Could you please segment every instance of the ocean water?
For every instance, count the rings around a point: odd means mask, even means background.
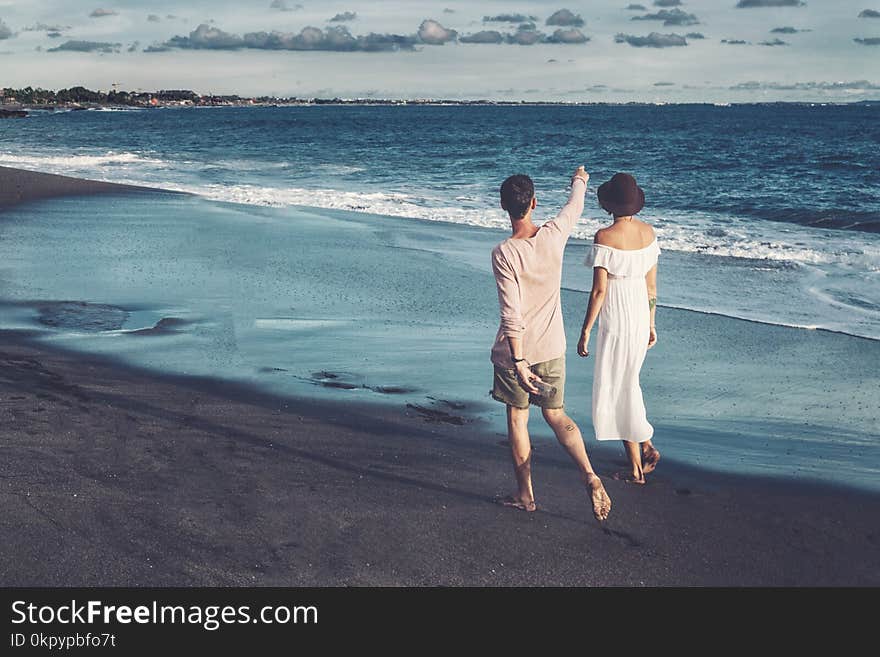
[[[633,173],[647,192],[644,218],[655,225],[664,253],[677,259],[677,275],[661,278],[660,303],[782,325],[828,329],[880,340],[880,107],[859,105],[672,105],[664,106],[403,106],[381,107],[334,106],[37,113],[27,119],[0,123],[0,164],[112,181],[145,184],[192,192],[214,200],[269,207],[309,206],[503,229],[507,221],[497,205],[497,187],[509,173],[524,172],[536,179],[540,218],[547,219],[565,198],[568,177],[575,166],[583,163],[592,174],[585,219],[575,236],[586,241],[607,219],[595,201],[594,189],[619,169]],[[590,280],[579,272],[565,277],[566,286],[584,291]]]

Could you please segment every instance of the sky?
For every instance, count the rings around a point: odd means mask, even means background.
[[[434,98],[590,102],[690,102],[835,101],[880,99],[880,0],[593,0],[584,3],[561,0],[320,1],[310,0],[0,0],[0,87],[36,86],[55,89],[77,85],[108,91],[114,84],[129,90],[192,89],[201,93],[318,97]]]

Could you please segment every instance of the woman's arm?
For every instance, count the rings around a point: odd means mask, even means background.
[[[655,324],[657,293],[657,265],[655,264],[646,276],[647,293],[650,312],[650,333],[649,337],[648,348],[654,347],[657,341],[657,336]]]
[[[588,346],[590,334],[603,305],[606,296],[607,288],[607,270],[601,267],[594,267],[593,272],[593,283],[588,305],[584,320],[582,327],[582,333],[577,348],[577,352],[580,356],[585,357],[589,355]]]

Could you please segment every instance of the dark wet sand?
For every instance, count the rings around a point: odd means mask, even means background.
[[[96,356],[69,353],[34,344],[24,333],[0,332],[0,509],[0,585],[879,585],[880,498],[865,493],[742,477],[710,475],[665,461],[645,488],[606,480],[615,507],[605,528],[594,521],[572,466],[556,444],[537,445],[533,465],[541,511],[531,515],[497,506],[492,496],[510,490],[508,449],[474,422],[438,422],[418,409],[362,407],[343,403],[332,404],[276,397],[226,382],[146,373]],[[598,461],[597,468],[605,476],[619,464]]]
[[[164,191],[152,188],[118,184],[88,180],[5,167],[0,167],[0,209],[23,202],[66,196],[111,193],[153,192]]]

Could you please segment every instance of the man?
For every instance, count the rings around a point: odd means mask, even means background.
[[[582,214],[588,174],[580,166],[572,177],[570,198],[556,218],[539,227],[533,223],[532,214],[537,204],[532,180],[526,175],[512,175],[500,186],[501,206],[509,215],[513,234],[493,249],[492,264],[497,286],[501,319],[500,326],[491,354],[494,370],[492,397],[506,405],[508,430],[518,491],[504,501],[505,505],[531,512],[536,509],[530,469],[531,446],[528,431],[529,404],[541,406],[544,418],[579,469],[584,482],[590,492],[594,515],[600,521],[605,520],[610,512],[611,502],[600,479],[592,469],[579,428],[563,409],[566,343],[561,308],[561,272],[564,249],[571,232]],[[543,392],[537,387],[547,383]]]

